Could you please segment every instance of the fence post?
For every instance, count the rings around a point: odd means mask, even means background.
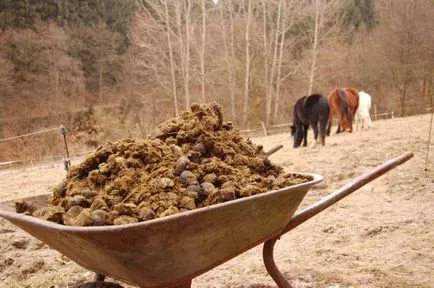
[[[375,104],[374,105],[374,119],[377,120],[377,108]]]
[[[62,125],[60,127],[60,133],[63,134],[64,142],[66,153],[66,157],[67,157],[64,161],[64,167],[66,171],[68,171],[71,165],[69,153],[68,146],[67,147],[66,133],[68,132],[66,128]],[[53,161],[54,163],[54,160]]]
[[[263,121],[261,121],[262,129],[263,127],[264,136],[268,136],[267,133],[267,131],[265,125]]]
[[[392,120],[394,117],[394,112],[392,110],[391,115]]]

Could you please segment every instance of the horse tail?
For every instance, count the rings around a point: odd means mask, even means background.
[[[353,94],[356,99],[355,103],[354,112],[355,114],[359,106],[360,97],[359,93],[360,93],[357,89],[351,88],[347,88],[346,91],[348,91]]]
[[[340,111],[341,115],[346,115],[346,116],[351,123],[352,120],[352,113],[347,113],[351,111],[349,111],[349,107],[346,99],[346,95],[344,91],[340,89],[338,89],[337,92],[338,98],[339,96]]]

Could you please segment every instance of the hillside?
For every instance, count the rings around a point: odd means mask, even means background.
[[[156,124],[189,108],[192,103],[216,101],[222,105],[226,119],[232,120],[240,129],[257,128],[264,122],[266,126],[291,122],[293,102],[301,96],[313,93],[327,94],[336,87],[354,87],[368,92],[373,98],[374,108],[379,112],[393,111],[400,116],[425,113],[432,102],[432,92],[434,52],[432,54],[434,6],[431,0],[414,0],[404,1],[384,0],[282,1],[224,0],[216,2],[204,0],[164,1],[151,0],[43,1],[8,0],[0,2],[0,139],[64,125],[70,130],[69,136],[76,150],[90,149],[89,143],[101,143],[127,136],[144,137]],[[0,142],[0,161],[50,157],[61,152],[53,135],[8,143]],[[27,143],[38,143],[36,149]]]

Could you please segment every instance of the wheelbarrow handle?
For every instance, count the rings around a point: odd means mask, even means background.
[[[281,236],[319,213],[345,197],[361,187],[377,178],[397,166],[407,161],[413,157],[413,153],[407,152],[393,159],[389,160],[381,165],[354,179],[339,189],[317,202],[307,208],[292,218],[284,230],[279,235],[269,240],[264,242],[263,251],[263,260],[267,271],[273,279],[279,288],[293,288],[293,287],[283,274],[279,270],[275,263],[273,255],[273,251],[275,243]]]
[[[395,158],[391,159],[362,175],[354,179],[339,189],[313,204],[292,218],[286,227],[281,233],[281,236],[306,221],[337,202],[363,186],[389,171],[411,159],[414,155],[413,153],[407,152]]]
[[[273,146],[267,150],[264,151],[264,154],[267,156],[269,156],[273,154],[282,148],[283,148],[283,145],[281,144],[277,144]]]

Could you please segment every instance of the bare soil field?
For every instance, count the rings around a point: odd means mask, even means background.
[[[275,248],[275,259],[278,266],[294,287],[434,287],[434,158],[434,142],[430,147],[428,171],[424,171],[430,125],[430,114],[412,117],[375,121],[371,129],[326,137],[326,147],[306,147],[293,149],[290,133],[252,139],[254,143],[261,144],[266,148],[279,143],[285,147],[270,157],[271,161],[282,166],[288,171],[317,173],[324,176],[324,181],[309,191],[299,209],[304,208],[337,189],[356,177],[389,159],[408,151],[416,155],[407,162],[360,189],[348,197],[281,237]],[[93,274],[19,229],[5,220],[0,218],[0,287],[21,288],[49,287],[64,288],[92,279]],[[192,287],[276,287],[262,263],[262,245],[260,245],[194,279]],[[66,173],[61,166],[49,168],[36,168],[0,172],[0,202],[28,196],[48,193],[52,187],[59,183]]]

